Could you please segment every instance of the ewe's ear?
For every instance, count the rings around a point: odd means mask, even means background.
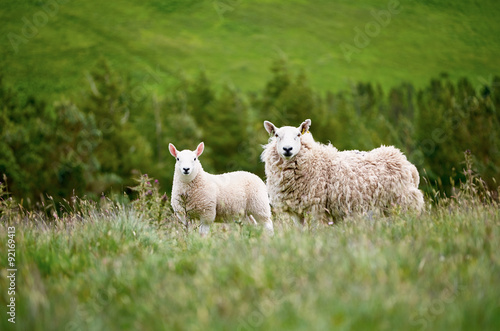
[[[204,144],[202,141],[197,147],[195,151],[197,157],[198,157],[203,153],[204,149]]]
[[[268,121],[264,121],[264,126],[266,130],[270,135],[274,135],[276,133],[277,129],[274,125],[274,124]]]
[[[310,119],[306,119],[299,127],[300,131],[302,135],[306,133],[309,129],[311,125],[311,121]]]
[[[169,150],[172,156],[176,158],[177,156],[177,151],[175,146],[171,143],[169,145]]]

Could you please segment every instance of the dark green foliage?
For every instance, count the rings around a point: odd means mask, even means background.
[[[127,81],[119,77],[116,73],[112,72],[107,62],[103,61],[88,78],[91,88],[88,95],[84,96],[80,106],[85,113],[95,116],[97,126],[102,135],[102,139],[96,147],[94,154],[98,162],[99,172],[99,179],[93,182],[92,192],[99,193],[112,187],[119,190],[132,183],[131,178],[133,174],[151,166],[152,153],[150,144],[138,130],[134,122],[141,113],[144,105],[135,94],[133,89]],[[150,125],[154,127],[154,122]]]
[[[271,69],[273,76],[264,89],[261,100],[256,105],[259,109],[259,114],[277,125],[292,125],[293,122],[299,124],[305,119],[304,114],[313,114],[317,111],[315,108],[318,104],[315,99],[315,95],[308,83],[307,78],[303,72],[294,77],[289,71],[287,64],[284,60],[278,60],[272,65]]]
[[[92,114],[85,115],[73,104],[69,102],[60,102],[51,107],[32,97],[28,97],[24,102],[21,95],[11,91],[6,86],[0,86],[2,101],[0,151],[0,172],[7,175],[12,193],[16,196],[31,201],[39,198],[44,194],[52,195],[56,197],[68,197],[73,193],[84,194],[91,179],[96,172],[96,160],[93,155],[94,150],[101,138],[101,133],[97,128]]]
[[[417,90],[409,82],[390,89],[386,95],[380,86],[365,81],[351,86],[348,90],[322,95],[311,89],[305,74],[292,72],[282,58],[271,65],[272,76],[262,91],[245,94],[233,86],[214,86],[204,71],[194,79],[180,77],[177,84],[160,95],[138,92],[137,85],[122,77],[103,60],[87,77],[89,91],[70,101],[60,101],[50,104],[31,96],[26,96],[0,84],[1,125],[0,156],[0,172],[7,175],[13,196],[31,201],[46,195],[62,198],[84,194],[97,196],[106,191],[123,192],[133,185],[132,178],[141,173],[147,173],[159,179],[163,191],[170,191],[174,161],[168,151],[168,143],[172,142],[180,149],[194,149],[201,140],[207,145],[202,160],[205,170],[216,173],[237,170],[247,170],[263,176],[263,165],[258,158],[269,136],[262,126],[263,120],[270,120],[279,126],[288,125],[298,126],[306,118],[312,118],[311,131],[318,142],[331,143],[339,149],[368,150],[383,145],[394,145],[402,150],[434,187],[449,195],[452,183],[464,180],[464,175],[455,169],[463,169],[463,152],[469,149],[474,159],[475,171],[481,175],[491,190],[497,190],[496,180],[500,170],[500,116],[497,110],[500,106],[499,78],[495,76],[489,86],[474,86],[466,77],[454,83],[444,74],[430,82],[426,88]]]
[[[447,79],[440,79],[431,81],[431,86],[424,90],[419,92],[418,103],[419,114],[416,122],[416,148],[424,158],[418,162],[427,170],[431,180],[435,180],[441,188],[449,188],[450,169],[454,168],[458,169],[465,150],[470,150],[476,158],[477,169],[492,189],[496,189],[494,178],[498,176],[500,169],[500,153],[498,147],[500,140],[500,124],[496,111],[500,104],[495,104],[491,94],[484,96],[477,92],[467,79],[462,79],[455,85]],[[490,87],[480,87],[485,89]]]
[[[249,109],[242,98],[241,93],[226,86],[223,90],[219,98],[210,105],[207,110],[208,117],[206,121],[200,122],[200,126],[204,126],[204,140],[207,146],[216,158],[212,158],[212,164],[215,169],[219,171],[231,171],[242,168],[240,167],[249,163],[244,156],[245,152],[242,147],[247,138],[246,124],[248,120],[247,114]],[[240,137],[235,140],[234,137]]]

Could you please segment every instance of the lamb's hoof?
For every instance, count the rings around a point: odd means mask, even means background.
[[[205,224],[202,224],[199,229],[200,236],[203,238],[207,236],[208,236],[210,230],[210,226]]]

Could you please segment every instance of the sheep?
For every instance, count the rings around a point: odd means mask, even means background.
[[[246,215],[254,223],[263,223],[265,232],[270,235],[274,234],[269,199],[265,183],[257,176],[251,173],[243,171],[231,172],[219,175],[213,175],[204,171],[198,158],[204,152],[204,143],[200,142],[195,151],[188,150],[178,151],[173,144],[169,144],[169,151],[176,160],[171,199],[171,204],[175,213],[179,216],[186,212],[191,219],[201,220],[200,233],[203,237],[209,233],[210,226],[214,221],[223,222]]]
[[[304,222],[306,216],[314,217],[324,221],[338,220],[350,215],[359,214],[386,213],[389,207],[399,206],[403,211],[412,210],[421,211],[424,205],[423,194],[418,188],[420,178],[416,167],[408,161],[400,150],[392,146],[382,146],[367,152],[353,151],[339,151],[330,144],[326,145],[316,142],[309,130],[312,121],[308,119],[297,128],[289,126],[278,128],[269,121],[264,121],[264,127],[271,136],[260,157],[265,164],[266,181],[271,203],[274,210],[286,213],[296,222]]]

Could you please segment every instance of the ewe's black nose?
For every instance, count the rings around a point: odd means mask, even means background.
[[[285,156],[287,156],[291,155],[291,150],[292,152],[293,147],[283,147],[284,152]]]

